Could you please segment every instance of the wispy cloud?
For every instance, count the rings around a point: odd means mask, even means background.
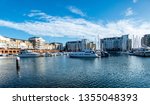
[[[91,38],[95,37],[99,34],[101,38],[107,37],[120,36],[124,34],[132,34],[141,36],[145,34],[150,33],[150,22],[146,21],[130,19],[124,19],[113,22],[115,21],[113,21],[103,24],[94,23],[90,21],[89,21],[82,18],[61,17],[51,16],[41,11],[42,15],[41,14],[37,17],[44,19],[44,15],[46,21],[39,21],[21,22],[21,23],[3,20],[0,20],[0,26],[3,26],[23,31],[32,35],[41,36],[48,36],[63,37],[65,36],[77,38],[77,37],[81,38],[84,36],[87,38]],[[40,13],[39,11],[38,12],[34,12],[36,13],[28,16],[32,17],[36,17],[38,16],[34,14]]]
[[[125,12],[125,16],[130,16],[134,15],[133,9],[131,8],[127,8],[127,10]]]
[[[46,17],[47,16],[46,13],[42,12],[39,10],[31,10],[29,14],[28,15],[29,17],[42,16]]]
[[[26,15],[29,17],[34,17],[41,20],[42,19],[49,21],[51,18],[52,20],[52,16],[48,15],[40,10],[31,10],[29,14]]]
[[[133,0],[133,3],[137,3],[139,1],[137,0]]]
[[[68,7],[69,11],[70,11],[75,14],[77,14],[81,16],[86,16],[86,14],[79,9],[73,6],[70,6]]]

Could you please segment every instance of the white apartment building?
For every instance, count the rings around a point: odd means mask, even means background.
[[[43,38],[39,37],[32,37],[28,39],[33,45],[33,48],[36,49],[45,49],[44,46],[45,40]]]
[[[33,49],[33,47],[32,43],[28,42],[30,41],[24,40],[11,38],[0,36],[0,48],[7,49],[8,48],[13,49],[11,48],[15,49],[13,48],[18,49]]]
[[[90,41],[86,39],[82,39],[81,41],[70,41],[66,43],[66,48],[65,46],[66,51],[81,51],[86,49],[90,49],[95,50],[96,46],[93,42],[90,42]]]
[[[100,43],[101,42],[100,44],[101,48],[101,50],[108,51],[126,51],[131,49],[131,41],[128,37],[128,35],[124,35],[120,37],[117,37],[107,38],[101,39]]]
[[[52,45],[52,50],[63,50],[63,44],[61,43],[55,42],[50,43],[51,47]]]
[[[0,48],[2,48],[6,49],[8,47],[7,44],[10,40],[11,39],[1,36],[0,37]]]

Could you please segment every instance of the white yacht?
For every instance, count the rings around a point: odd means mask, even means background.
[[[70,57],[75,58],[98,58],[99,57],[98,54],[94,53],[96,52],[92,50],[84,50],[86,51],[76,52],[71,52],[69,55]]]
[[[35,52],[33,52],[29,50],[21,50],[20,54],[18,56],[22,58],[37,57],[40,57],[40,54]]]

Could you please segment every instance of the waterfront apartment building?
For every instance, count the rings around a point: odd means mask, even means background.
[[[32,43],[31,43],[27,40],[18,39],[10,38],[10,40],[8,44],[8,48],[12,48],[13,50],[13,48],[18,49],[33,49],[33,47]]]
[[[30,40],[24,40],[20,39],[10,38],[2,36],[0,36],[0,55],[1,53],[4,54],[2,53],[7,54],[17,54],[19,53],[21,49],[29,49],[34,51],[43,50],[38,52],[40,52],[49,50],[49,51],[51,50],[56,51],[56,50],[58,51],[63,50],[63,44],[61,43],[55,43],[57,42],[49,43],[45,43],[45,40],[39,37],[32,37],[28,39]]]
[[[101,50],[108,51],[126,51],[131,49],[131,39],[128,38],[128,35],[124,35],[120,37],[105,38],[100,40],[100,42]]]
[[[39,50],[43,49],[54,50],[63,50],[63,44],[61,43],[56,42],[48,43],[44,43],[46,42],[43,38],[39,37],[32,37],[28,39],[33,45],[34,50],[35,49],[39,49]]]
[[[150,47],[150,34],[146,34],[142,37],[141,42],[141,46],[144,47]]]
[[[74,51],[72,52],[77,51],[81,51],[87,49],[95,50],[96,48],[96,44],[94,42],[90,42],[90,41],[86,39],[82,39],[81,41],[70,41],[66,43],[65,50],[68,51]]]
[[[32,44],[34,49],[44,49],[44,45],[45,41],[43,38],[39,37],[32,37],[28,39]]]
[[[11,38],[0,36],[0,54],[18,54],[20,51],[20,49],[33,49],[33,47],[32,42],[31,44],[28,40],[24,40]]]
[[[90,42],[88,43],[87,44],[87,48],[92,50],[96,50],[96,44],[94,42]]]
[[[72,51],[70,52],[74,51],[73,52],[77,51],[81,51],[82,50],[81,45],[81,41],[69,41],[66,43],[65,50],[68,51]]]
[[[0,48],[3,49],[33,49],[33,47],[32,43],[31,43],[27,40],[23,40],[19,39],[11,38],[0,36]]]
[[[62,43],[57,42],[53,42],[49,44],[52,46],[52,50],[60,50],[60,51],[64,50],[63,45]]]
[[[7,47],[9,46],[7,46],[9,41],[11,40],[5,37],[1,36],[0,37],[0,48],[3,49],[1,48],[6,49]]]

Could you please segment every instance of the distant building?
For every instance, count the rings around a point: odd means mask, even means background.
[[[146,36],[145,34],[143,38],[142,36],[141,42],[141,46],[144,47],[150,47],[150,34],[146,34]]]
[[[92,50],[96,50],[96,44],[94,42],[90,42],[88,43],[87,44],[87,48]]]
[[[33,47],[32,43],[31,43],[27,40],[23,40],[19,39],[11,38],[0,36],[0,48],[7,49],[33,49]]]
[[[58,50],[62,51],[63,49],[63,44],[61,43],[55,42],[50,43],[51,47],[52,45],[52,50]]]
[[[121,37],[117,37],[107,38],[101,39],[100,43],[101,41],[100,45],[102,50],[109,51],[126,51],[131,49],[131,39],[128,38],[128,35],[124,35]]]
[[[83,39],[80,41],[70,41],[66,43],[65,50],[68,51],[81,51],[86,49],[90,49],[95,50],[96,48],[96,44],[94,44],[94,43],[87,40],[88,39]]]
[[[129,38],[128,43],[127,50],[131,50],[132,48],[132,40],[130,39]]]
[[[32,37],[28,39],[30,40],[24,40],[20,39],[10,38],[2,36],[0,36],[0,54],[17,54],[19,53],[21,49],[27,49],[40,52],[40,53],[43,52],[48,52],[46,51],[50,52],[48,51],[52,52],[51,51],[55,52],[56,51],[60,51],[64,50],[63,48],[63,44],[61,43],[56,42],[50,43],[45,43],[45,40],[39,37]]]
[[[53,45],[52,45],[49,43],[44,43],[43,45],[43,49],[48,50],[52,50],[53,49]]]
[[[8,43],[10,40],[11,39],[1,36],[0,37],[0,48],[2,48],[7,49],[8,47]]]
[[[8,48],[12,48],[21,49],[33,49],[33,44],[27,40],[18,39],[12,38],[10,38],[10,41],[8,45]]]
[[[63,44],[61,43],[56,42],[50,43],[45,43],[45,40],[39,37],[32,37],[27,40],[26,40],[11,38],[0,36],[0,49],[28,49],[43,50],[63,50]]]
[[[81,41],[70,41],[68,42],[67,42],[65,47],[66,49],[66,51],[81,51],[82,50],[81,47]]]
[[[44,49],[44,46],[45,40],[40,37],[32,37],[28,39],[33,45],[33,48],[36,49]]]

